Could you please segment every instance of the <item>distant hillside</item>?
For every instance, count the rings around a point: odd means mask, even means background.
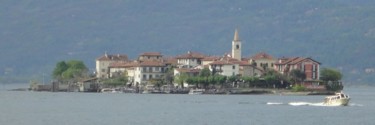
[[[350,0],[331,0],[327,1],[305,0],[253,0],[249,1],[217,0],[212,1],[196,0],[185,1],[181,0],[92,0],[68,0],[62,1],[40,0],[36,1],[26,0],[6,0],[0,2],[0,78],[3,82],[20,81],[27,81],[31,79],[41,80],[44,74],[50,74],[56,62],[61,60],[74,59],[83,60],[93,71],[95,58],[101,55],[106,51],[110,53],[121,53],[128,54],[132,59],[142,52],[151,51],[159,51],[166,55],[176,55],[191,50],[213,55],[221,55],[229,51],[235,27],[240,29],[239,35],[243,42],[243,55],[248,57],[258,52],[267,52],[275,57],[290,56],[308,56],[322,62],[322,66],[338,68],[343,72],[346,83],[365,84],[375,83],[374,73],[365,73],[365,69],[375,68],[375,1],[371,0],[354,1]]]

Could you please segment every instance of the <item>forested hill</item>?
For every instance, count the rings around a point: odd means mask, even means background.
[[[221,55],[230,51],[231,42],[233,38],[234,29],[238,27],[240,37],[243,42],[243,55],[248,57],[258,52],[267,52],[275,57],[290,56],[300,56],[311,57],[321,62],[323,67],[331,67],[339,69],[344,73],[346,83],[364,84],[375,83],[375,74],[370,72],[375,66],[375,0],[326,0],[322,1],[314,0],[205,0],[72,0],[1,0],[0,8],[0,81],[7,82],[18,80],[27,81],[31,79],[41,80],[43,74],[50,74],[57,61],[72,59],[83,60],[93,71],[95,63],[95,58],[101,55],[106,51],[111,54],[121,53],[128,54],[132,59],[142,52],[151,51],[159,51],[166,55],[176,55],[184,53],[190,50],[213,55]],[[368,73],[364,72],[368,68]]]

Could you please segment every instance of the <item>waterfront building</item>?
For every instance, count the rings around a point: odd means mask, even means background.
[[[319,85],[320,69],[319,71],[320,65],[321,63],[310,58],[299,57],[287,58],[284,57],[277,60],[279,61],[276,63],[274,69],[282,74],[289,75],[290,71],[294,70],[299,70],[305,73],[306,77],[306,78],[303,82],[304,85],[307,86],[317,86]]]
[[[167,68],[167,64],[161,61],[144,61],[142,62],[138,62],[136,66],[134,68],[134,83],[137,84],[146,85],[151,82],[150,81],[150,80],[155,79],[160,79],[165,75]]]
[[[202,65],[202,59],[206,57],[206,56],[197,52],[193,52],[189,51],[187,53],[182,55],[176,56],[177,62],[177,67],[182,68],[191,68],[195,67],[199,65]]]
[[[209,64],[209,68],[210,70],[213,74],[217,74],[225,76],[235,76],[239,74],[239,64],[237,63],[231,62],[228,60],[218,60],[220,61],[215,61]]]
[[[113,55],[108,55],[106,52],[104,55],[96,59],[96,77],[99,78],[109,78],[109,70],[108,68],[111,63],[118,62],[127,62],[128,60],[128,56],[126,55],[119,55],[121,54]]]
[[[238,63],[239,65],[239,74],[242,76],[259,77],[263,74],[264,71],[261,69],[251,64],[250,64],[246,61],[237,61],[233,63]]]
[[[262,53],[257,53],[257,54],[251,57],[250,58],[248,62],[253,65],[263,70],[272,69],[274,69],[274,64],[278,61],[275,59],[270,55],[264,52],[260,52]]]

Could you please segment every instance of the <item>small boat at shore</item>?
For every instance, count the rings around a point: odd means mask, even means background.
[[[121,91],[114,88],[103,88],[102,90],[101,88],[101,93],[120,93]]]
[[[334,94],[336,95],[331,96],[327,96],[324,101],[323,104],[323,105],[330,106],[347,106],[349,102],[350,98],[349,96],[341,92],[339,93]]]
[[[203,94],[205,91],[205,89],[190,89],[189,93],[187,94],[196,95]]]

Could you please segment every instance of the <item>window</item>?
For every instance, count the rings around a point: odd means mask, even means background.
[[[143,79],[147,79],[147,77],[144,73],[143,78]]]
[[[152,72],[152,67],[149,67],[149,72]]]
[[[103,72],[105,72],[105,69],[100,70]]]
[[[235,69],[235,65],[234,66],[233,64],[232,69]]]
[[[152,75],[150,73],[149,78],[150,79],[152,79]]]
[[[159,71],[161,69],[159,67],[155,67],[155,71]]]
[[[147,68],[145,67],[144,66],[142,71],[145,72],[146,72]]]
[[[241,48],[240,47],[237,43],[236,48],[237,49]]]
[[[316,65],[313,65],[313,71],[316,71]]]
[[[311,73],[313,74],[312,79],[316,79],[316,73],[315,72]]]

